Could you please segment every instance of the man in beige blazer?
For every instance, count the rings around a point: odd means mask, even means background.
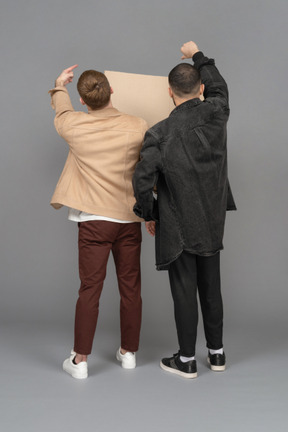
[[[64,70],[56,80],[54,89],[50,90],[52,106],[55,110],[55,126],[59,135],[64,138],[69,147],[69,154],[51,201],[51,205],[57,209],[67,205],[69,209],[69,219],[78,223],[79,231],[79,271],[81,283],[76,307],[74,341],[74,347],[69,358],[64,361],[63,369],[75,378],[82,379],[88,376],[87,356],[91,353],[93,340],[96,328],[99,308],[99,301],[106,273],[106,267],[110,251],[112,252],[116,268],[120,298],[121,345],[116,354],[117,359],[125,369],[135,368],[140,333],[142,300],[141,299],[140,259],[141,237],[141,219],[134,214],[133,209],[135,202],[132,184],[132,178],[147,127],[146,122],[140,118],[121,113],[113,107],[111,100],[112,90],[105,75],[100,72],[89,70],[82,73],[76,86],[80,95],[80,102],[87,107],[88,112],[74,112],[66,86],[73,80],[73,72],[77,65]]]

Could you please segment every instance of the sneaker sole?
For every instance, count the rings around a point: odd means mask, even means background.
[[[210,360],[208,356],[207,361],[209,365],[211,370],[217,372],[221,372],[225,371],[226,367],[226,365],[219,366],[213,365],[210,363]]]
[[[164,370],[168,372],[173,373],[187,379],[190,379],[197,378],[197,372],[193,373],[187,373],[180,371],[176,369],[171,368],[163,364],[161,360],[160,362],[160,367]]]

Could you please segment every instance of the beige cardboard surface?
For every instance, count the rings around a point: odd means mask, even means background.
[[[114,107],[123,112],[140,117],[144,118],[150,127],[169,116],[170,112],[174,109],[174,105],[168,93],[168,77],[147,75],[109,71],[104,71],[114,92],[112,96],[112,102]]]

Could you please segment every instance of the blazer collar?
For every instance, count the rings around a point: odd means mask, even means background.
[[[88,114],[93,116],[96,117],[110,117],[119,115],[120,113],[116,108],[112,107],[111,108],[107,108],[96,110],[89,111]]]

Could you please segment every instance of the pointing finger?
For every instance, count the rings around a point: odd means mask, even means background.
[[[78,67],[78,64],[76,64],[66,69],[65,72],[70,73],[68,72],[74,71],[72,70]]]

